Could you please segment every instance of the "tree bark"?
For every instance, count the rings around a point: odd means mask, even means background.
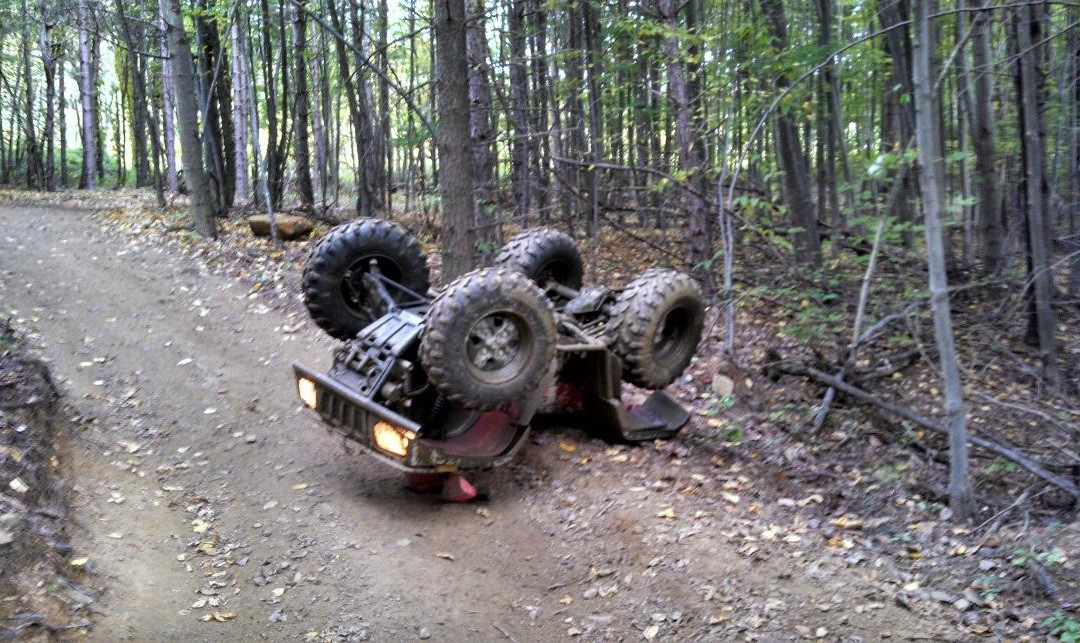
[[[56,55],[52,38],[53,20],[48,3],[43,2],[40,8],[42,15],[41,40],[40,44],[43,70],[46,104],[44,115],[44,126],[43,137],[45,148],[45,159],[43,171],[43,186],[46,191],[55,191],[55,150],[54,146],[55,122],[55,99]],[[63,127],[63,121],[61,112],[61,127]]]
[[[356,208],[359,216],[368,217],[372,216],[374,199],[370,190],[372,183],[368,170],[369,165],[366,161],[371,139],[371,126],[368,112],[362,109],[356,86],[351,72],[345,43],[335,37],[335,45],[340,77],[344,86],[349,113],[349,121],[353,130],[353,141],[357,157],[357,165],[355,169],[356,193]],[[343,25],[336,8],[336,0],[329,0],[327,6],[332,25],[339,34],[344,35]]]
[[[780,107],[780,111],[775,117],[775,141],[777,160],[782,175],[781,186],[791,224],[796,228],[795,245],[796,261],[806,264],[819,264],[821,259],[820,235],[817,218],[811,203],[809,182],[796,121]],[[771,37],[773,49],[779,53],[788,47],[787,20],[782,0],[759,0]],[[782,75],[775,79],[776,86],[783,88],[790,84],[790,80]]]
[[[176,91],[177,109],[185,181],[189,190],[192,214],[196,230],[203,236],[216,237],[216,209],[210,190],[209,181],[203,167],[202,144],[199,138],[197,93],[195,87],[195,69],[187,35],[184,29],[179,0],[160,0],[160,9],[170,56],[173,87]]]
[[[494,210],[497,202],[496,161],[494,146],[495,133],[492,124],[492,91],[488,73],[488,47],[485,25],[485,8],[483,0],[467,0],[470,5],[466,35],[469,70],[468,86],[470,107],[470,130],[472,169],[479,203],[476,210],[477,219],[474,224],[485,249],[489,249],[495,238],[495,221]]]
[[[310,159],[308,129],[309,109],[306,63],[306,14],[302,6],[298,5],[294,7],[292,26],[293,31],[295,67],[293,83],[294,87],[295,116],[294,120],[295,136],[295,148],[294,152],[297,177],[297,189],[301,208],[309,212],[314,206],[314,193],[310,169]]]
[[[975,160],[979,249],[983,274],[994,275],[1003,268],[1004,248],[1004,229],[998,179],[996,175],[996,128],[993,104],[994,88],[990,32],[991,14],[987,11],[973,15],[971,23],[972,75],[969,103],[971,137]],[[964,6],[986,7],[991,0],[968,0]]]
[[[688,235],[691,251],[691,263],[696,266],[705,266],[712,255],[712,240],[709,210],[704,197],[705,192],[703,147],[695,123],[685,64],[685,55],[678,37],[680,4],[675,0],[658,0],[658,12],[669,31],[665,44],[668,78],[668,99],[674,112],[675,132],[679,153],[679,168],[687,184],[682,199],[688,220]],[[706,269],[698,268],[698,278],[710,291],[712,287],[711,273]]]
[[[950,447],[950,474],[949,485],[950,507],[957,520],[967,520],[973,509],[973,500],[968,471],[968,443],[964,403],[951,317],[942,226],[943,209],[941,167],[938,162],[936,135],[937,107],[935,103],[932,61],[934,43],[927,3],[916,2],[916,37],[913,55],[913,75],[916,128],[920,173],[919,179],[924,215],[930,293],[936,340],[944,380],[946,416]]]
[[[241,203],[247,203],[251,197],[249,182],[248,139],[248,114],[250,107],[250,99],[248,95],[249,82],[248,77],[250,73],[245,64],[244,48],[246,47],[247,37],[242,19],[237,16],[230,30],[230,59],[232,68],[233,90],[234,173],[236,178],[235,199]]]
[[[476,250],[476,231],[472,224],[474,220],[474,181],[469,151],[470,136],[469,121],[468,58],[466,42],[466,0],[434,0],[433,21],[436,44],[436,88],[440,121],[437,139],[440,169],[439,189],[443,216],[442,244],[443,280],[449,282],[472,268]]]
[[[1030,5],[1019,9],[1017,31],[1019,52],[1020,96],[1026,201],[1028,248],[1030,260],[1030,277],[1034,284],[1034,306],[1036,327],[1044,377],[1051,386],[1057,386],[1059,379],[1057,359],[1056,320],[1052,305],[1054,293],[1053,272],[1050,257],[1050,241],[1047,235],[1047,201],[1045,171],[1044,129],[1041,122],[1040,110],[1042,106],[1039,96],[1039,66],[1041,24],[1035,9]]]
[[[25,17],[23,30],[22,55],[22,60],[25,89],[24,133],[26,149],[27,187],[33,189],[40,189],[43,185],[43,170],[40,150],[34,124],[34,94],[32,82],[33,78],[30,59],[30,53],[33,42],[30,29],[30,15],[28,11],[26,0],[23,0],[21,5],[22,13]]]
[[[511,156],[511,177],[513,188],[513,199],[516,218],[523,223],[530,209],[530,195],[529,164],[531,139],[528,128],[529,92],[526,62],[524,20],[525,22],[526,0],[510,0],[508,8],[508,20],[510,47],[510,71],[511,113],[508,118],[513,125],[514,133]]]
[[[174,105],[171,67],[172,63],[168,55],[168,44],[164,36],[165,30],[164,22],[159,20],[161,33],[160,44],[162,59],[162,125],[164,144],[164,151],[166,170],[166,184],[170,192],[175,193],[179,190],[179,185],[176,162],[174,112]]]

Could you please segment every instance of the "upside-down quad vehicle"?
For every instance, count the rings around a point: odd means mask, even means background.
[[[469,272],[436,294],[430,290],[428,264],[419,244],[401,226],[379,219],[359,219],[336,227],[313,247],[303,274],[304,301],[315,323],[341,342],[328,372],[294,364],[299,398],[331,427],[380,460],[410,473],[445,473],[500,465],[512,458],[524,442],[535,414],[555,397],[557,405],[584,413],[590,427],[609,440],[630,442],[672,437],[689,419],[689,413],[662,389],[681,375],[696,351],[703,329],[704,303],[700,288],[687,274],[653,268],[620,290],[583,287],[583,262],[570,236],[548,228],[530,229],[516,236],[499,251],[493,267]],[[654,392],[640,405],[625,405],[621,398],[623,380]]]

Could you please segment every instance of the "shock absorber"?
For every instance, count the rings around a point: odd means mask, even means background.
[[[423,425],[423,432],[431,437],[441,437],[443,426],[443,422],[450,405],[449,401],[441,395],[437,395],[428,414],[428,418]]]

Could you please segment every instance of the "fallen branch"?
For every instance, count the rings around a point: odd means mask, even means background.
[[[865,403],[871,404],[931,431],[944,435],[949,435],[946,428],[908,409],[881,399],[838,378],[813,368],[786,369],[789,374],[807,376]],[[1010,460],[1039,478],[1063,490],[1075,499],[1080,500],[1080,488],[1073,482],[1048,470],[1044,466],[1012,448],[981,437],[969,434],[967,439],[972,444]]]

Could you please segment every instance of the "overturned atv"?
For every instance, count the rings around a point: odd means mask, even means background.
[[[689,414],[661,389],[680,376],[696,351],[703,327],[704,305],[700,289],[688,275],[670,270],[648,270],[621,291],[583,287],[583,264],[577,247],[569,236],[547,228],[527,230],[511,240],[497,256],[495,267],[468,272],[437,294],[430,293],[427,263],[418,243],[400,226],[383,220],[361,219],[337,227],[313,247],[303,277],[304,302],[317,325],[342,342],[328,373],[294,364],[300,399],[327,422],[370,453],[399,468],[414,472],[442,472],[501,464],[513,456],[526,437],[530,423],[549,392],[557,391],[558,404],[577,407],[603,437],[624,442],[671,437],[689,420]],[[627,407],[620,400],[622,380],[655,391],[641,406]]]

